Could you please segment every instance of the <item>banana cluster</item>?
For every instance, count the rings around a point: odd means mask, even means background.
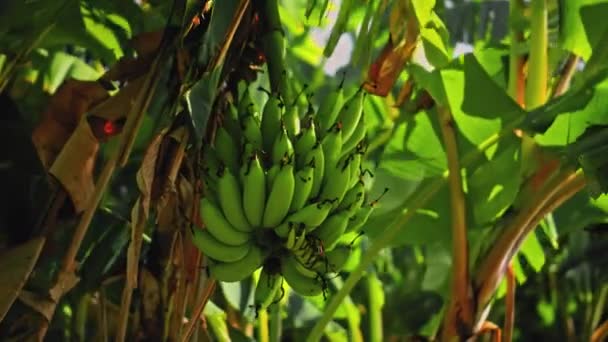
[[[246,92],[237,105],[230,107],[215,135],[213,146],[205,146],[202,159],[207,193],[200,203],[200,214],[206,229],[195,229],[192,236],[195,244],[209,259],[209,274],[219,281],[232,282],[243,280],[262,267],[255,295],[255,306],[262,310],[280,297],[283,279],[299,294],[307,296],[320,295],[326,288],[326,274],[339,272],[348,259],[352,249],[350,241],[343,241],[344,234],[360,230],[374,208],[376,201],[366,202],[361,163],[365,148],[365,122],[362,113],[364,93],[361,89],[345,102],[341,87],[338,91],[326,96],[317,112],[310,105],[306,114],[300,119],[296,106],[284,106],[280,96],[271,93],[260,115]]]

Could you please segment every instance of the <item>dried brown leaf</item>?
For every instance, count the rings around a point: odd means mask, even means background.
[[[82,81],[70,79],[62,84],[50,100],[46,110],[42,115],[43,119],[36,127],[32,134],[32,138],[44,166],[49,168],[80,121],[83,115],[91,108],[108,97],[107,91],[97,81]]]
[[[46,238],[40,237],[26,242],[3,252],[0,256],[0,276],[3,280],[0,283],[0,322],[4,317],[21,291],[33,268],[39,256]]]
[[[80,123],[63,148],[50,168],[50,173],[56,177],[68,194],[77,213],[81,212],[86,209],[94,190],[93,170],[95,165],[95,161],[99,147],[99,143],[92,131],[87,120],[83,118]]]

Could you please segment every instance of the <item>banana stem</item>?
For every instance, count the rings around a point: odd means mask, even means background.
[[[279,302],[270,306],[270,318],[269,336],[270,342],[279,342],[281,339],[282,322],[281,311],[281,305],[282,301]]]
[[[507,269],[506,277],[507,287],[506,295],[505,300],[505,312],[505,321],[503,329],[504,337],[504,342],[511,342],[513,334],[514,327],[515,313],[515,301],[516,281],[512,263],[510,263]]]
[[[532,0],[531,5],[531,25],[530,52],[526,92],[526,108],[533,109],[544,104],[546,100],[547,92],[548,64],[547,52],[548,38],[548,25],[546,0]]]
[[[381,283],[377,277],[376,272],[371,272],[367,278],[368,297],[369,303],[368,309],[369,317],[369,341],[383,341],[383,329],[382,308],[384,304],[384,295]]]
[[[523,55],[519,53],[517,48],[520,43],[524,41],[524,33],[519,29],[515,28],[516,24],[515,22],[517,18],[521,17],[523,10],[522,0],[510,0],[509,17],[511,29],[510,40],[511,40],[510,51],[510,57],[508,93],[510,97],[516,101],[521,107],[525,107],[525,86],[524,67],[525,61]]]
[[[258,310],[258,324],[257,337],[259,342],[269,342],[269,317],[267,309],[262,309]]]
[[[263,16],[266,27],[265,32],[262,38],[263,48],[267,62],[270,86],[272,91],[280,93],[285,101],[288,103],[293,100],[291,90],[287,81],[286,66],[284,58],[285,48],[284,34],[281,23],[278,7],[279,5],[278,0],[263,0]]]
[[[470,298],[470,278],[468,268],[468,245],[466,233],[466,204],[462,184],[461,172],[453,118],[449,108],[441,106],[437,108],[448,164],[448,178],[450,189],[450,202],[452,222],[452,256],[454,268],[451,283],[451,292],[447,312],[444,318],[444,325],[442,331],[444,341],[459,335],[459,326],[464,326],[471,330],[473,318],[472,298]]]

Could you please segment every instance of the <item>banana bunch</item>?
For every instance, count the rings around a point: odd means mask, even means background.
[[[256,309],[262,309],[279,299],[284,279],[300,295],[311,296],[325,293],[327,274],[338,272],[349,258],[352,248],[350,242],[342,239],[347,232],[359,231],[374,208],[377,200],[367,204],[361,166],[365,148],[365,120],[362,114],[364,95],[362,89],[345,101],[342,88],[326,97],[316,112],[310,104],[307,112],[301,119],[295,106],[284,106],[279,94],[271,94],[261,113],[255,107],[247,91],[236,106],[231,105],[217,130],[212,144],[204,147],[202,160],[206,189],[205,197],[200,201],[200,212],[205,228],[193,230],[193,242],[210,260],[208,269],[211,276],[220,281],[233,282],[243,280],[262,266],[262,270],[255,294]]]

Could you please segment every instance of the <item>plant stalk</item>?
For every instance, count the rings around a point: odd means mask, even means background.
[[[524,33],[515,27],[515,18],[521,18],[523,11],[523,5],[522,0],[511,0],[509,8],[510,12],[509,15],[511,30],[510,37],[511,43],[510,47],[508,92],[509,96],[517,102],[522,108],[525,107],[525,79],[524,70],[525,60],[523,55],[519,53],[517,48],[524,40]]]
[[[466,232],[466,203],[462,186],[461,170],[453,118],[450,109],[439,105],[437,109],[439,117],[441,131],[448,164],[448,182],[450,190],[450,203],[452,227],[452,251],[453,269],[450,298],[442,327],[442,339],[447,340],[460,335],[463,326],[467,330],[472,330],[473,314],[472,301],[470,287],[470,279],[468,267],[468,244]]]
[[[383,341],[383,329],[382,308],[384,304],[384,293],[382,288],[382,284],[378,278],[376,273],[374,272],[367,275],[367,284],[369,305],[368,309],[369,315],[369,341]]]
[[[531,0],[531,23],[530,52],[526,90],[526,105],[527,109],[533,109],[542,105],[546,102],[547,94],[548,70],[548,59],[547,55],[548,37],[548,14],[546,0]]]

